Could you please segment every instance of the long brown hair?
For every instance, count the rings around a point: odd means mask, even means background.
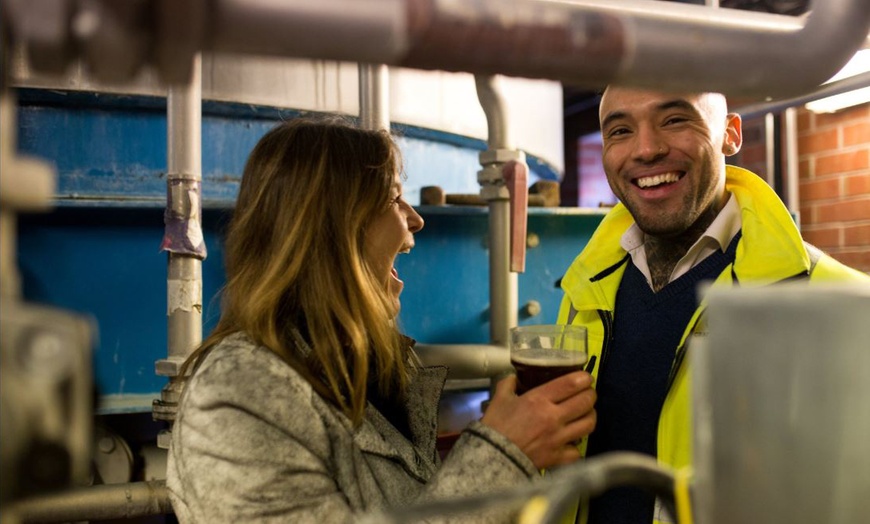
[[[393,320],[386,291],[362,258],[365,228],[371,218],[389,206],[391,186],[401,166],[400,152],[387,131],[362,130],[337,117],[316,119],[299,118],[283,122],[265,134],[255,147],[246,163],[238,196],[225,241],[226,284],[222,291],[222,315],[215,329],[187,361],[184,370],[227,335],[241,331],[279,355],[306,378],[320,394],[358,424],[363,419],[370,373],[376,373],[380,395],[398,394],[407,383],[411,368]],[[295,333],[303,333],[312,351],[307,356],[299,353]]]

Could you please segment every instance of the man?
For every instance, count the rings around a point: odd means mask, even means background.
[[[587,325],[591,355],[599,355],[596,376],[598,425],[586,444],[587,457],[610,451],[630,450],[656,456],[663,464],[678,469],[691,464],[691,422],[686,343],[689,335],[704,325],[704,307],[695,296],[698,284],[757,286],[794,279],[870,281],[870,276],[847,267],[803,242],[798,230],[776,193],[754,173],[725,164],[725,157],[736,153],[743,144],[740,115],[728,113],[725,97],[712,93],[673,94],[612,86],[605,90],[600,105],[604,168],[611,187],[621,203],[609,212],[561,282],[565,293],[558,322]],[[659,522],[669,516],[655,507],[654,497],[638,489],[623,487],[591,500],[587,522],[614,524]]]

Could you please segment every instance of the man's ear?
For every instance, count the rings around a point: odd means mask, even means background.
[[[729,113],[726,117],[726,123],[725,134],[722,147],[722,151],[725,156],[730,156],[736,154],[740,149],[742,145],[742,120],[739,114],[735,113]]]

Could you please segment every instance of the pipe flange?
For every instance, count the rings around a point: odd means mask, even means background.
[[[489,149],[479,153],[479,162],[482,166],[486,167],[492,164],[502,164],[514,160],[524,162],[526,157],[523,151],[512,149]]]

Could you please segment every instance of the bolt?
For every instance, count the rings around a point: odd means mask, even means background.
[[[541,305],[538,301],[534,300],[530,300],[523,306],[522,311],[524,316],[528,318],[536,316],[541,313]]]
[[[105,436],[100,438],[98,442],[98,448],[101,453],[107,454],[111,453],[115,450],[116,446],[114,439],[110,436]]]

